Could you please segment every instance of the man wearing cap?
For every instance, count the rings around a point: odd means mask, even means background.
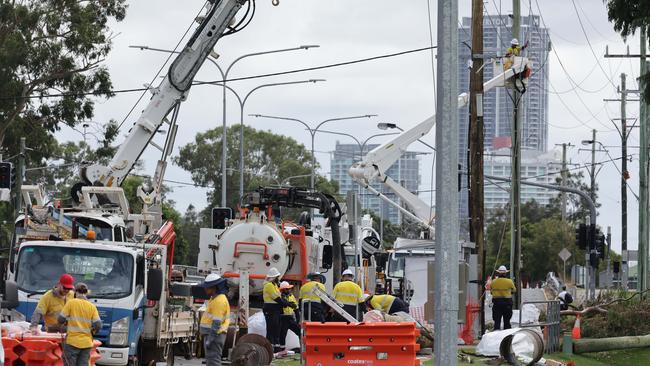
[[[58,322],[58,316],[67,302],[74,298],[74,293],[70,290],[74,290],[74,278],[69,274],[64,274],[59,277],[59,282],[55,285],[53,289],[49,290],[41,297],[31,318],[31,329],[34,333],[42,319],[44,322],[44,327],[47,332],[61,332],[62,328]]]
[[[204,281],[197,286],[205,289],[206,295],[210,297],[200,321],[200,333],[203,337],[206,366],[221,366],[221,360],[222,352],[230,322],[230,306],[227,298],[228,288],[226,279],[216,274],[212,273],[207,275]]]
[[[397,312],[402,312],[409,313],[409,308],[408,304],[401,299],[391,295],[386,294],[384,295],[370,295],[368,296],[364,295],[365,299],[365,303],[368,309],[380,310],[388,314],[393,314]]]
[[[290,306],[283,307],[283,311],[280,317],[281,330],[280,333],[280,346],[282,350],[286,350],[286,337],[289,330],[290,330],[300,338],[301,329],[296,320],[300,318],[297,301],[292,292],[294,286],[283,280],[280,285],[281,296]]]
[[[492,310],[494,323],[494,330],[501,330],[501,320],[503,317],[503,329],[510,329],[511,327],[510,320],[512,316],[513,303],[512,294],[516,289],[513,281],[507,277],[508,270],[505,266],[501,265],[498,269],[496,274],[497,278],[492,281],[491,286],[491,290],[493,306]]]
[[[266,323],[266,338],[273,344],[274,352],[278,352],[281,350],[280,345],[280,333],[281,329],[280,318],[284,307],[291,306],[282,297],[279,287],[281,274],[275,267],[271,267],[267,275],[263,290],[263,298],[264,302],[263,307],[263,312]]]
[[[87,299],[87,295],[89,291],[87,285],[83,283],[78,283],[75,287],[75,298],[70,300],[66,303],[58,317],[58,324],[67,324],[66,331],[66,340],[63,347],[64,357],[63,357],[65,366],[88,366],[90,354],[94,346],[93,341],[93,334],[99,331],[102,325],[96,306]]]
[[[301,308],[306,321],[325,322],[325,315],[324,307],[321,301],[321,298],[314,293],[314,288],[319,288],[322,292],[326,291],[324,284],[325,282],[325,276],[318,272],[314,272],[307,275],[308,282],[301,286],[300,291]]]
[[[358,320],[365,309],[363,302],[363,293],[359,285],[354,282],[354,273],[349,269],[345,269],[342,274],[341,281],[333,288],[332,295],[337,302],[343,304],[343,309]],[[338,315],[334,317],[340,321],[346,321]]]

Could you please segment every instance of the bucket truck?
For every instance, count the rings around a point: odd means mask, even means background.
[[[372,150],[360,161],[353,164],[349,169],[349,173],[353,179],[371,192],[398,209],[405,215],[428,228],[433,238],[433,221],[435,217],[433,208],[417,196],[386,175],[387,170],[396,162],[411,144],[428,134],[435,124],[435,116],[431,116],[422,122]],[[412,240],[398,239],[389,258],[387,271],[389,280],[399,283],[399,287],[388,285],[394,293],[411,300],[411,307],[423,306],[427,300],[427,281],[420,281],[426,274],[427,263],[433,259],[435,246],[433,240]],[[497,87],[515,88],[521,92],[525,92],[531,72],[531,63],[526,57],[511,57],[512,66],[504,70],[500,62],[495,64],[495,77],[483,83],[485,93]],[[472,243],[459,242],[459,250],[461,254],[461,275],[473,259],[468,254],[472,247]],[[375,182],[381,182],[394,192],[407,207],[406,209],[370,185]],[[458,96],[458,108],[464,107],[469,101],[469,94],[463,93]]]
[[[83,166],[80,173],[84,182],[74,185],[71,194],[76,207],[64,208],[58,203],[46,202],[39,186],[24,185],[21,191],[25,204],[16,222],[16,232],[11,246],[9,278],[17,283],[19,303],[17,310],[29,320],[40,298],[62,273],[71,273],[76,280],[86,282],[92,291],[90,297],[97,306],[104,326],[95,336],[101,343],[99,365],[134,365],[165,361],[173,364],[175,344],[193,345],[196,341],[198,319],[196,311],[190,306],[191,294],[188,284],[173,282],[171,277],[175,235],[171,221],[163,224],[159,206],[166,158],[170,155],[177,129],[178,106],[187,96],[195,76],[220,37],[236,32],[238,27],[246,21],[246,16],[233,26],[236,13],[243,5],[254,6],[254,0],[208,0],[206,14],[196,19],[200,24],[172,64],[162,83],[152,90],[151,99],[108,165],[94,164]],[[124,192],[120,186],[147,146],[153,143],[152,138],[165,121],[169,124],[169,131],[155,175],[152,188],[139,187],[138,194],[145,207],[140,215],[132,213]],[[171,112],[171,120],[166,119]]]

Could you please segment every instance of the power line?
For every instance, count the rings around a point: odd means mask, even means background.
[[[285,71],[273,73],[261,74],[230,79],[225,80],[225,82],[231,82],[278,76],[305,72],[338,67],[361,63],[383,59],[406,55],[429,50],[433,48],[437,48],[437,46],[429,46],[425,47],[370,57],[335,63]],[[23,97],[19,96],[0,97],[0,100],[17,99],[38,99],[71,96],[100,95],[96,90],[95,92],[79,93],[62,93],[43,95],[32,95]],[[112,91],[113,94],[129,93],[148,90],[151,88],[146,87],[140,88],[121,89]],[[210,85],[224,82],[224,80],[216,80],[212,81],[193,82],[193,85]]]

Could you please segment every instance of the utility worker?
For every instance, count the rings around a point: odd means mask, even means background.
[[[280,336],[280,345],[283,351],[286,351],[286,337],[289,330],[291,330],[294,334],[300,338],[301,333],[301,329],[296,320],[296,319],[300,319],[298,308],[298,304],[296,299],[292,292],[294,286],[283,280],[280,285],[281,296],[290,306],[283,307],[283,311],[280,320],[281,327]]]
[[[370,295],[365,298],[365,303],[368,309],[380,310],[388,314],[393,314],[397,312],[402,312],[409,313],[409,307],[407,303],[401,299],[391,295],[385,294],[387,295]]]
[[[62,332],[63,330],[58,322],[58,316],[64,307],[67,301],[74,299],[74,294],[72,290],[74,289],[74,278],[69,274],[64,274],[59,277],[59,282],[55,285],[53,289],[49,290],[41,297],[33,314],[32,315],[30,328],[34,334],[41,320],[44,319],[44,329],[48,332]]]
[[[314,289],[318,288],[325,293],[326,290],[324,285],[325,281],[325,276],[318,272],[314,272],[307,275],[308,282],[300,287],[300,297],[302,313],[306,321],[325,322],[325,313],[321,298],[313,293]]]
[[[280,352],[280,334],[281,330],[280,319],[284,307],[291,306],[282,298],[279,287],[281,274],[275,267],[271,267],[267,275],[263,290],[263,298],[264,302],[263,307],[263,312],[266,323],[266,337],[271,343],[274,349],[274,353]]]
[[[339,303],[343,304],[343,308],[348,314],[352,315],[355,319],[359,320],[360,316],[364,309],[360,308],[365,307],[363,303],[363,293],[359,285],[354,282],[354,273],[349,269],[345,269],[342,274],[341,281],[334,288],[332,292],[332,296]],[[340,316],[335,316],[336,319],[340,321],[346,321]]]
[[[528,47],[528,40],[523,47],[521,47],[517,38],[513,38],[511,42],[511,46],[506,50],[506,57],[519,56],[520,56],[521,52]]]
[[[86,299],[89,291],[86,284],[79,282],[75,288],[75,298],[68,301],[61,312],[58,317],[58,322],[61,324],[67,323],[66,340],[63,347],[64,355],[64,362],[65,366],[88,366],[90,354],[94,346],[93,341],[93,334],[98,332],[101,328],[102,324],[96,306]]]
[[[228,288],[226,279],[218,275],[210,272],[199,286],[205,289],[206,295],[210,297],[200,321],[200,333],[203,337],[204,350],[206,366],[221,366],[222,352],[230,322],[230,306],[227,298]]]
[[[516,289],[514,283],[511,279],[506,277],[508,272],[509,272],[505,266],[501,265],[496,272],[497,278],[492,281],[491,288],[493,307],[492,311],[494,323],[494,330],[501,330],[501,320],[503,317],[503,329],[510,329],[511,327],[510,320],[512,316],[513,303],[512,294]]]
[[[560,301],[560,306],[561,310],[567,310],[569,309],[569,305],[573,302],[573,298],[571,294],[566,290],[566,286],[562,286],[562,290],[558,295],[557,297]]]

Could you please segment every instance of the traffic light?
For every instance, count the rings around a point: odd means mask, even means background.
[[[13,188],[13,186],[15,179],[13,168],[13,164],[9,162],[0,162],[0,188],[5,189],[9,189]]]
[[[620,261],[614,261],[613,263],[612,261],[613,267],[613,273],[618,274],[620,271]]]
[[[579,224],[578,228],[575,229],[576,239],[576,244],[580,249],[585,250],[588,248],[588,230],[586,225],[584,224]]]
[[[598,252],[599,257],[604,260],[607,248],[606,237],[600,230],[598,230],[596,240],[596,248]]]
[[[212,208],[212,229],[225,229],[229,221],[232,217],[232,210],[227,207],[225,208],[220,207],[216,208]]]

